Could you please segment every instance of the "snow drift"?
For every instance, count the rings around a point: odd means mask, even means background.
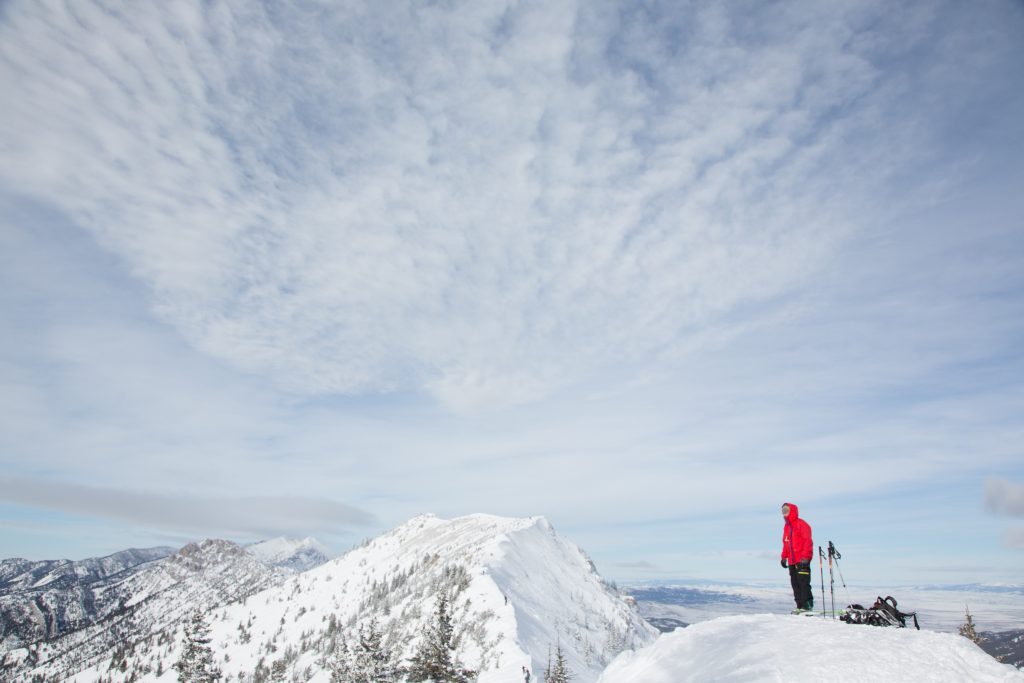
[[[727,682],[824,680],[829,681],[847,680],[992,683],[1024,681],[1024,673],[998,662],[964,637],[946,633],[851,625],[818,617],[767,615],[721,617],[662,635],[654,645],[641,650],[620,655],[601,676],[598,683],[648,683]]]

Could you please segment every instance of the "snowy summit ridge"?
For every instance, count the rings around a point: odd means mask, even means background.
[[[432,514],[422,514],[334,562],[338,568],[353,564],[406,566],[426,557],[425,564],[464,567],[467,571],[466,599],[473,604],[463,618],[483,626],[490,638],[468,645],[463,662],[481,670],[480,682],[520,680],[523,665],[537,676],[545,667],[548,654],[559,642],[578,681],[593,681],[615,653],[652,642],[656,634],[635,609],[605,583],[584,551],[559,535],[545,517],[507,518],[479,513],[446,521]]]

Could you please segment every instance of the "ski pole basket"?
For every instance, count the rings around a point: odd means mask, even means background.
[[[883,598],[879,596],[872,607],[866,608],[858,604],[849,605],[844,614],[840,615],[840,620],[851,624],[865,624],[877,626],[893,626],[899,628],[907,627],[907,619],[912,618],[914,627],[920,631],[916,612],[908,613],[903,612],[898,609],[896,599],[891,596]]]

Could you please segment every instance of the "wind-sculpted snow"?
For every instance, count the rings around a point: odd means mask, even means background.
[[[248,680],[284,669],[288,679],[328,681],[335,644],[374,622],[383,634],[383,645],[405,662],[417,650],[441,594],[449,595],[459,664],[480,671],[480,683],[521,682],[523,666],[539,681],[550,650],[560,645],[578,683],[593,683],[610,660],[624,650],[652,643],[657,632],[640,618],[634,607],[603,581],[581,549],[558,535],[544,518],[512,519],[477,514],[448,521],[428,515],[416,518],[341,557],[231,605],[206,612],[216,658],[224,673],[234,680]],[[101,676],[123,681],[135,676],[140,680],[173,679],[182,633],[180,616],[171,623],[125,634],[120,649],[83,663],[76,673],[66,668],[58,677],[91,683]],[[54,675],[54,668],[40,665],[33,673]]]
[[[654,645],[640,651],[623,654],[612,663],[600,678],[598,683],[678,683],[782,681],[907,681],[941,683],[997,683],[1024,682],[1024,674],[1005,664],[1001,664],[965,638],[946,633],[849,625],[826,618],[770,615],[722,617],[662,635]]]

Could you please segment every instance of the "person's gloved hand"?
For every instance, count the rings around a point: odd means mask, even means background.
[[[786,568],[788,567],[787,562],[788,561],[784,558],[783,557],[780,561],[781,567],[785,569]]]

